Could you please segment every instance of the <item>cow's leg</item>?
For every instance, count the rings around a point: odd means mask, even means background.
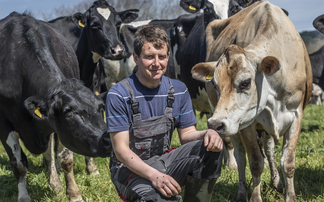
[[[245,171],[246,167],[246,163],[245,150],[240,137],[240,135],[239,133],[230,137],[231,141],[233,144],[235,149],[234,150],[234,155],[236,159],[239,176],[238,190],[236,200],[242,202],[247,201],[247,189]]]
[[[253,125],[241,130],[241,139],[246,151],[248,156],[253,183],[253,189],[252,194],[250,200],[252,202],[258,201],[262,201],[261,194],[261,174],[263,170],[264,162],[263,156],[262,156],[258,142],[257,143],[256,132],[255,128]]]
[[[89,157],[85,156],[86,168],[87,173],[90,175],[98,175],[100,174],[97,167],[96,166],[92,157]]]
[[[229,166],[227,167],[231,170],[236,170],[237,168],[237,163],[234,156],[234,147],[231,141],[230,137],[224,137],[223,140],[225,148],[224,151],[224,162]]]
[[[295,165],[295,160],[296,146],[299,138],[302,122],[302,116],[303,112],[300,106],[298,116],[284,135],[283,140],[283,144],[281,162],[281,168],[284,180],[285,180],[285,201],[288,202],[296,201],[296,197],[294,188],[294,184],[293,179],[294,181]]]
[[[10,159],[10,163],[18,183],[18,202],[31,202],[31,199],[29,195],[27,190],[27,186],[26,177],[28,169],[28,163],[26,155],[25,155],[20,146],[17,132],[11,131],[4,143],[3,139],[2,141],[3,145]]]
[[[264,131],[262,132],[262,136],[264,140],[264,148],[268,161],[271,173],[271,181],[273,186],[281,193],[283,193],[283,188],[284,188],[280,178],[279,172],[278,171],[276,162],[275,157],[275,153],[274,148],[275,146],[274,139]]]
[[[60,141],[58,141],[58,146],[57,157],[59,161],[60,165],[64,172],[66,184],[66,194],[70,197],[70,201],[82,201],[82,198],[81,193],[76,183],[74,178],[73,167],[73,153],[62,145]]]
[[[46,151],[46,152],[43,153],[43,157],[44,163],[47,168],[49,177],[49,181],[50,185],[55,192],[58,193],[63,191],[63,187],[59,177],[58,176],[56,168],[54,149],[54,133],[52,133],[50,137],[50,139],[48,143],[48,147]]]

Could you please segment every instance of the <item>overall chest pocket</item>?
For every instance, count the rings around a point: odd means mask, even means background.
[[[169,149],[170,141],[171,137],[170,134],[172,131],[170,125],[166,119],[161,118],[156,120],[148,120],[144,121],[138,126],[133,126],[133,139],[130,144],[134,144],[129,146],[132,148],[133,146],[133,150],[141,159],[145,160],[155,155],[161,155]]]

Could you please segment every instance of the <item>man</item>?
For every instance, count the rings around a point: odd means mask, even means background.
[[[138,29],[135,35],[133,56],[138,68],[137,72],[112,87],[108,93],[106,107],[108,131],[110,135],[113,147],[110,162],[111,178],[121,198],[125,201],[180,201],[181,186],[186,186],[185,201],[209,201],[217,178],[220,177],[223,142],[219,135],[213,130],[197,131],[195,127],[197,121],[193,112],[190,97],[185,84],[177,80],[170,79],[164,76],[170,54],[170,40],[164,30],[147,25]],[[176,126],[182,146],[174,150],[170,149],[171,136]]]

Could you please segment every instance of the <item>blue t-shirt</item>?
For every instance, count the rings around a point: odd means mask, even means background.
[[[133,90],[136,101],[139,102],[139,110],[143,121],[151,117],[160,116],[165,114],[165,107],[167,104],[167,98],[169,86],[169,82],[168,77],[162,76],[161,85],[152,89],[141,84],[134,73],[132,75],[126,78],[129,82]],[[129,125],[132,121],[132,111],[130,103],[130,95],[124,84],[118,83],[108,91],[106,102],[106,116],[108,132],[116,132],[129,130]],[[176,118],[175,127],[180,128],[185,128],[196,124],[197,121],[193,111],[191,99],[187,88],[185,84],[178,80],[171,79],[171,82],[174,87],[175,92],[174,94],[175,100],[173,104],[172,116]]]

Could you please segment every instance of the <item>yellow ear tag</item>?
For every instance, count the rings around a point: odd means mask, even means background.
[[[41,114],[39,109],[41,108],[38,108],[34,111],[35,113],[38,117],[42,118],[42,114]]]
[[[196,8],[191,5],[190,4],[189,9],[194,10],[196,10]]]
[[[210,80],[213,79],[213,72],[210,72],[208,76],[207,75],[206,80]]]
[[[81,20],[79,20],[78,23],[80,27],[85,27],[81,22]]]

